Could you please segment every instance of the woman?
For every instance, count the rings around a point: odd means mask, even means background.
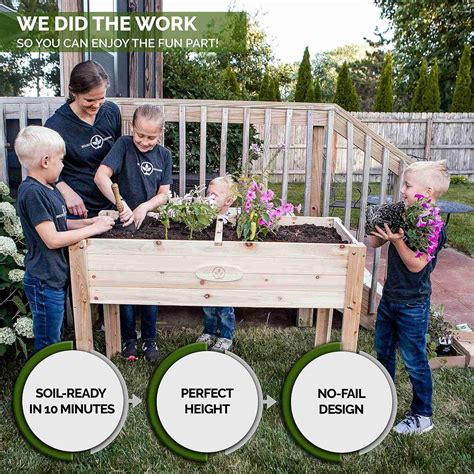
[[[111,205],[94,183],[94,176],[103,159],[111,149],[114,143],[121,135],[121,116],[118,106],[112,102],[105,100],[106,90],[109,84],[108,76],[102,66],[94,61],[86,61],[76,65],[71,73],[67,103],[62,106],[46,121],[45,126],[57,131],[62,137],[66,144],[66,154],[64,158],[64,167],[57,187],[65,199],[68,211],[70,215],[84,218],[96,216],[100,210],[110,209]]]

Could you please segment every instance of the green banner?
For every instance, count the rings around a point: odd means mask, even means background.
[[[194,52],[237,52],[244,51],[246,47],[247,25],[247,15],[243,12],[132,13],[105,13],[91,12],[87,13],[23,14],[0,13],[0,51],[7,52],[79,52],[83,51],[98,52],[102,51],[113,52],[149,52],[182,49]]]

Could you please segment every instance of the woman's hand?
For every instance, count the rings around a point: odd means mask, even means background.
[[[130,208],[125,201],[122,201],[124,207],[123,211],[119,213],[119,217],[124,227],[125,227],[131,224],[134,220],[134,214]]]
[[[69,186],[65,183],[59,183],[57,186],[59,190],[63,196],[66,203],[67,209],[70,215],[75,215],[83,218],[87,218],[88,211],[81,197]]]
[[[134,222],[137,229],[139,229],[141,226],[146,216],[149,209],[147,208],[149,207],[147,202],[145,202],[138,206],[133,212],[134,218]]]

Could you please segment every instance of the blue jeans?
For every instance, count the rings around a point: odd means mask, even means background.
[[[378,307],[376,324],[375,341],[375,347],[377,358],[384,366],[395,381],[396,355],[396,349],[399,348],[412,385],[413,395],[411,406],[412,412],[424,416],[432,416],[432,379],[426,351],[426,336],[429,322],[430,298],[410,303],[395,303],[382,298]]]
[[[156,327],[158,311],[158,306],[142,305],[120,305],[120,316],[122,340],[125,342],[130,341],[134,341],[138,338],[135,329],[136,320],[135,316],[137,312],[140,313],[141,319],[141,337],[143,342],[148,341],[155,341],[156,337]]]
[[[45,286],[38,278],[31,276],[27,271],[24,276],[24,290],[29,303],[33,318],[34,348],[34,353],[49,345],[60,342],[64,317],[64,313],[66,294],[66,288],[60,289]]]
[[[204,320],[204,333],[217,337],[233,340],[235,324],[235,319],[234,308],[230,307],[203,307],[203,311],[205,315]]]

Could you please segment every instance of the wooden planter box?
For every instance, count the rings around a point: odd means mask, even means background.
[[[342,342],[345,350],[355,351],[357,347],[366,247],[355,240],[338,218],[293,217],[282,219],[282,225],[313,224],[332,227],[350,244],[335,244],[248,242],[222,241],[222,227],[217,223],[215,241],[193,241],[118,239],[87,239],[69,247],[74,318],[77,349],[92,350],[93,344],[90,303],[103,304],[107,355],[111,357],[120,350],[119,304],[142,304],[196,306],[269,307],[302,308],[325,308],[318,317],[316,341],[327,342],[330,331],[330,308],[343,309]]]
[[[474,367],[474,332],[454,331],[452,346],[457,353],[457,355],[449,356],[442,356],[431,358],[429,362],[431,369],[435,369],[445,367]]]

